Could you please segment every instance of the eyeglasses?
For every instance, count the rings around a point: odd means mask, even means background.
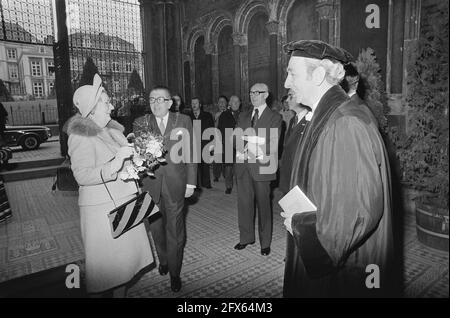
[[[265,93],[268,91],[250,91],[249,94],[251,96],[258,96],[263,93]]]
[[[160,97],[156,98],[150,97],[149,100],[151,104],[154,104],[156,102],[160,104],[166,101],[170,101],[171,100],[163,97]]]

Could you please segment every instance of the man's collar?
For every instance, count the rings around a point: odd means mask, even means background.
[[[267,106],[267,104],[265,103],[261,105],[256,107],[255,105],[253,111],[256,109],[258,109],[258,112],[261,114]]]
[[[161,119],[165,121],[166,122],[167,122],[169,115],[170,112],[166,112],[168,113],[162,117],[159,117],[155,116],[155,117],[158,121],[159,123],[161,120]]]

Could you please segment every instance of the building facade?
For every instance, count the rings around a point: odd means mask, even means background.
[[[423,0],[231,0],[170,0],[166,1],[140,0],[143,24],[145,79],[146,85],[164,84],[181,93],[187,101],[194,95],[199,96],[207,104],[215,102],[220,94],[238,94],[247,104],[249,87],[254,83],[262,81],[267,83],[275,99],[280,100],[285,93],[284,83],[288,58],[283,49],[283,45],[292,40],[319,39],[346,49],[356,58],[362,49],[370,48],[374,49],[382,74],[392,114],[404,114],[404,107],[402,101],[406,91],[406,67],[411,46],[418,38],[420,23],[420,12]]]
[[[55,76],[54,73],[54,63],[52,47],[44,45],[39,45],[14,42],[6,42],[0,41],[0,77],[6,85],[14,100],[47,98],[54,95]]]
[[[112,36],[101,33],[85,33],[77,32],[69,36],[70,40],[70,52],[71,72],[73,87],[76,88],[82,75],[84,65],[88,57],[91,57],[98,70],[103,82],[103,85],[118,98],[126,95],[127,87],[131,73],[135,69],[142,78],[143,73],[142,60],[141,53],[135,49],[135,45],[116,36]]]

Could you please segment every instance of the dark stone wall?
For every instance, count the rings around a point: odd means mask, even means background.
[[[185,9],[185,16],[189,19],[193,17],[199,17],[205,14],[215,10],[225,9],[233,13],[237,11],[238,7],[243,3],[243,0],[187,0],[183,1]]]
[[[352,54],[356,59],[362,49],[369,47],[374,50],[377,60],[380,65],[383,79],[386,79],[387,53],[388,19],[388,8],[389,0],[346,0],[341,2],[341,46]],[[366,18],[369,14],[365,12],[366,5],[375,4],[379,6],[380,10],[380,28],[366,28]]]
[[[195,59],[195,96],[198,97],[203,104],[212,104],[212,87],[211,64],[211,55],[206,55],[204,48],[205,41],[204,37],[199,37],[196,42],[194,51]],[[190,105],[190,99],[185,102]]]
[[[311,39],[319,39],[318,29],[319,31],[318,22],[318,16],[315,8],[316,4],[316,0],[312,0],[300,1],[297,0],[293,5],[288,15],[287,24],[287,37],[288,41]]]
[[[234,62],[234,52],[232,34],[233,31],[231,25],[223,29],[219,36],[218,41],[218,60],[219,82],[219,95],[224,95],[228,97],[234,94]]]
[[[256,83],[265,83],[269,86],[270,82],[269,61],[270,57],[269,34],[265,27],[266,22],[268,21],[268,17],[264,14],[259,14],[254,16],[250,22],[248,30],[248,62],[249,84],[249,88]],[[269,87],[269,91],[274,88]]]

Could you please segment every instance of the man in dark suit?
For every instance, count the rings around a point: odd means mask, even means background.
[[[297,144],[302,135],[307,123],[307,118],[306,116],[310,109],[307,106],[297,103],[294,91],[290,89],[286,99],[290,110],[294,111],[296,115],[290,120],[285,134],[283,152],[280,162],[280,176],[279,189],[284,194],[290,191],[289,186],[293,159],[294,159]]]
[[[168,151],[165,156],[166,164],[159,166],[154,173],[154,177],[147,177],[143,179],[143,190],[148,191],[160,208],[162,217],[150,223],[150,229],[153,235],[160,263],[158,272],[163,276],[170,272],[172,291],[176,292],[181,289],[181,281],[180,276],[185,238],[185,222],[183,214],[185,199],[193,195],[196,182],[197,167],[192,158],[192,148],[188,151],[183,148],[179,159],[171,156],[171,148],[180,143],[178,139],[187,136],[189,141],[185,147],[192,147],[192,125],[190,118],[184,114],[168,112],[173,102],[168,89],[164,87],[155,87],[150,93],[150,103],[152,114],[147,114],[135,120],[133,127],[136,137],[141,132],[150,131],[164,136],[164,141]],[[177,136],[176,140],[171,140],[171,134]]]
[[[231,162],[227,162],[225,153],[227,148],[232,148],[232,146],[227,147],[227,143],[231,143],[233,140],[228,140],[226,132],[227,129],[234,129],[236,126],[240,112],[241,104],[240,100],[238,96],[234,95],[230,97],[229,104],[230,108],[222,112],[218,120],[218,128],[221,133],[222,137],[222,144],[223,148],[222,159],[222,164],[224,173],[226,189],[225,194],[231,194],[233,186],[233,173],[235,153],[234,151],[233,155],[233,159]]]
[[[203,111],[201,102],[199,98],[195,97],[191,101],[192,112],[190,114],[194,127],[195,127],[196,121],[201,124],[201,131],[195,132],[200,134],[200,137],[207,128],[214,128],[214,121],[213,116],[209,112]],[[209,163],[205,162],[203,156],[202,157],[198,167],[198,180],[197,185],[200,187],[211,188],[210,167]],[[201,147],[200,154],[202,153],[203,149],[213,138],[212,136],[209,140],[201,140]]]
[[[262,255],[269,255],[272,236],[272,214],[270,181],[275,180],[278,161],[278,144],[282,118],[280,114],[267,106],[266,100],[269,95],[267,84],[259,83],[253,85],[250,91],[250,97],[252,105],[249,111],[241,113],[238,120],[237,127],[243,130],[253,128],[260,137],[259,133],[264,131],[264,150],[253,141],[247,143],[243,151],[237,145],[237,157],[242,158],[235,165],[235,171],[237,180],[238,202],[238,219],[240,235],[240,241],[234,248],[238,250],[244,249],[247,245],[255,243],[255,234],[254,225],[255,209],[254,202],[256,197],[258,212],[260,246]]]

